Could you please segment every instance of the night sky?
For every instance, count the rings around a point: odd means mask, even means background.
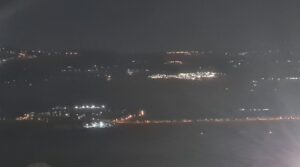
[[[0,45],[23,48],[45,48],[49,49],[70,48],[109,50],[120,52],[146,52],[161,51],[173,49],[231,48],[247,48],[268,47],[289,46],[294,47],[300,44],[300,23],[299,18],[300,12],[298,8],[299,4],[297,0],[292,1],[272,0],[230,0],[226,1],[220,0],[153,0],[149,1],[131,0],[30,0],[23,1],[18,0],[6,0],[0,2]]]

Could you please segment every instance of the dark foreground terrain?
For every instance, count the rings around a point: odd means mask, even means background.
[[[300,122],[294,121],[275,122],[219,123],[206,123],[194,125],[161,125],[133,126],[116,127],[104,129],[73,129],[67,128],[49,127],[42,125],[28,125],[24,124],[16,126],[1,124],[0,137],[0,148],[1,166],[10,167],[26,167],[36,162],[46,163],[54,167],[81,167],[118,166],[133,167],[137,166],[176,167],[197,167],[201,166],[214,167],[263,167],[293,167],[299,164],[300,145],[299,144],[300,134],[299,132]]]

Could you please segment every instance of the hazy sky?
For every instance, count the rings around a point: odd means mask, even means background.
[[[300,2],[284,0],[25,0],[7,0],[0,2],[0,44],[13,47],[72,48],[107,49],[122,52],[131,52],[135,51],[144,52],[177,49],[216,48],[255,47],[275,47],[284,45],[293,46],[300,44]]]

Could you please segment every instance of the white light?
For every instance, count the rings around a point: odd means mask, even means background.
[[[134,71],[130,69],[127,69],[127,73],[130,77],[131,76],[134,74]]]
[[[180,64],[180,65],[184,63],[181,61],[168,61],[163,64]]]
[[[194,73],[180,73],[176,75],[159,74],[156,74],[148,76],[148,78],[153,79],[172,79],[189,80],[199,80],[208,79],[212,79],[217,77],[217,73],[213,72],[198,72]]]
[[[87,128],[107,128],[113,126],[111,124],[106,122],[101,121],[99,122],[93,122],[89,124],[89,123],[84,124],[84,126],[82,127]]]

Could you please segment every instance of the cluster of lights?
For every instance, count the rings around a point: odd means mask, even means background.
[[[95,72],[99,72],[98,66],[96,65],[91,66],[93,67],[89,67],[85,69],[77,68],[72,67],[74,66],[68,66],[60,70],[62,72],[76,72],[74,73],[79,72],[90,72],[88,73]]]
[[[138,115],[140,117],[146,116],[145,115],[145,111],[143,110],[141,110]]]
[[[16,118],[16,120],[20,121],[24,121],[33,120],[33,116],[30,114],[25,114],[21,116]]]
[[[95,105],[77,105],[73,107],[73,108],[77,110],[90,109],[104,109],[107,107],[104,105],[99,106]],[[66,110],[70,109],[69,107],[65,106],[55,106],[57,107],[53,107],[52,110]]]
[[[141,110],[137,113],[139,114],[130,114],[124,117],[118,118],[113,120],[114,123],[126,123],[135,122],[133,121],[132,120],[140,118],[143,118],[145,115],[145,111],[143,110]]]
[[[244,108],[240,108],[239,111],[246,112],[268,112],[272,110],[268,108],[247,108],[249,109]]]
[[[108,122],[101,121],[97,122],[86,123],[82,126],[85,128],[107,128],[112,126],[113,125]]]
[[[237,122],[256,121],[273,121],[292,120],[300,120],[300,116],[276,116],[272,117],[254,117],[236,118],[210,118],[191,120],[192,119],[173,120],[147,120],[139,121],[141,120],[129,121],[119,121],[113,123],[117,124],[160,124],[187,124],[196,123],[215,122]]]
[[[131,76],[139,72],[139,70],[135,69],[127,69],[126,71],[127,75]]]
[[[182,55],[186,56],[197,55],[199,54],[199,51],[170,51],[165,54],[170,55]]]
[[[36,55],[32,55],[28,54],[25,52],[22,52],[18,53],[18,59],[34,59],[38,57]]]
[[[80,120],[90,120],[94,121],[95,120],[99,120],[102,116],[103,112],[108,111],[109,113],[109,110],[107,110],[107,106],[103,105],[98,106],[96,105],[83,105],[77,106],[77,105],[72,107],[64,106],[56,106],[50,109],[52,110],[52,111],[37,113],[33,112],[29,113],[26,113],[21,116],[17,117],[16,120],[36,120],[47,121],[50,119],[64,118]]]
[[[300,77],[287,77],[284,79],[289,80],[300,80]]]
[[[80,53],[73,51],[67,51],[66,50],[65,55],[78,55]]]
[[[213,72],[198,72],[194,73],[180,73],[176,75],[159,74],[156,74],[148,76],[148,78],[155,79],[172,79],[189,80],[199,80],[208,79],[212,79],[217,77],[217,73]]]
[[[51,109],[53,110],[67,110],[69,108],[65,106],[56,106]]]
[[[5,48],[0,48],[0,52],[4,53],[9,55],[9,57],[4,58],[0,59],[0,64],[4,64],[3,63],[15,60],[19,60],[34,59],[38,57],[39,56],[45,56],[58,55],[62,54],[67,56],[72,55],[77,55],[80,53],[73,51],[59,52],[55,52],[39,50],[27,50],[21,49],[23,50],[15,49],[17,50],[12,50]]]
[[[232,67],[237,68],[243,65],[241,64],[244,64],[244,60],[230,60],[229,63],[230,65],[231,63]]]
[[[163,64],[175,64],[182,65],[184,63],[181,61],[176,60],[174,61],[168,61]]]
[[[300,77],[292,76],[290,77],[281,78],[279,77],[270,77],[268,78],[262,77],[261,80],[267,80],[274,81],[289,80],[300,80]]]
[[[74,109],[78,110],[87,109],[104,109],[107,107],[104,105],[99,106],[93,105],[84,105],[80,106],[74,106]]]
[[[111,81],[112,80],[112,76],[109,74],[105,75],[106,82],[107,81]]]
[[[130,114],[131,115],[127,115],[127,116],[115,119],[113,122],[117,123],[121,123],[122,121],[122,123],[127,122],[134,118],[134,115]]]

